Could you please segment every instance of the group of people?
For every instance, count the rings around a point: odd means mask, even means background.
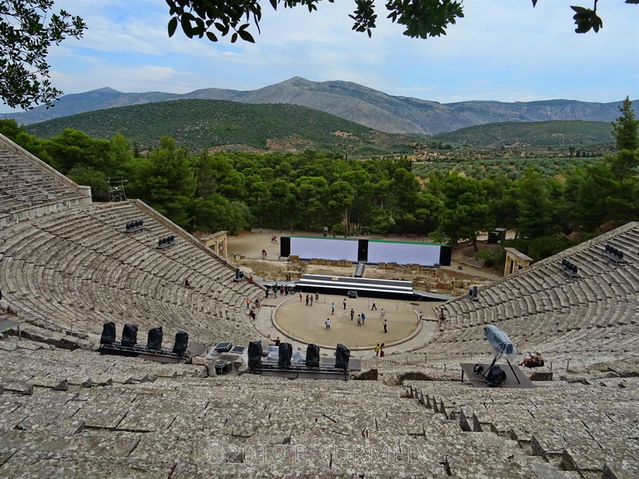
[[[305,297],[305,302],[306,306],[313,306],[313,302],[319,300],[319,294],[315,293],[315,295],[311,294],[307,294]],[[299,293],[299,301],[302,302],[303,297],[302,293]]]
[[[381,307],[380,313],[380,317],[383,321],[384,333],[388,333],[388,321],[386,318],[386,311]],[[366,318],[366,312],[357,313],[357,326],[360,327],[365,326]],[[313,294],[307,295],[306,296],[306,306],[313,306]],[[355,321],[355,311],[352,307],[349,312],[351,321]],[[324,322],[326,330],[330,330],[330,318],[326,318]],[[333,301],[330,306],[331,316],[335,316],[335,304]],[[371,309],[371,311],[378,309],[375,301],[373,298]],[[344,312],[347,308],[347,300],[344,298],[342,303]],[[319,295],[316,292],[315,296],[315,300],[319,299]],[[302,300],[302,295],[300,292],[300,303]]]
[[[256,298],[252,303],[248,296],[245,300],[246,306],[247,311],[248,309],[248,314],[252,320],[256,320],[256,309],[260,307],[261,303],[260,298]]]
[[[278,286],[277,282],[272,286],[268,286],[267,285],[265,294],[266,298],[268,298],[270,293],[272,292],[274,298],[277,298],[278,291],[280,294],[284,294],[288,295],[289,293],[289,288],[281,285]],[[300,293],[300,297],[301,299],[301,295]],[[292,295],[292,290],[291,293]]]
[[[381,343],[381,345],[378,343],[375,347],[375,353],[376,357],[385,357],[385,350],[384,352],[385,343]]]

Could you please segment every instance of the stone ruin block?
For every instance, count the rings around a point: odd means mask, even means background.
[[[530,374],[529,379],[532,381],[552,381],[553,379],[553,372],[549,370],[535,370]]]

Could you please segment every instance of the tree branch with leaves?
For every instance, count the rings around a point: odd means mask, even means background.
[[[253,25],[260,33],[260,22],[262,18],[262,6],[259,0],[166,0],[171,18],[168,25],[169,36],[173,36],[179,25],[187,37],[207,38],[214,42],[230,34],[232,44],[239,39],[254,43],[254,37],[248,30]],[[425,38],[445,35],[447,27],[456,23],[457,19],[464,17],[462,2],[454,0],[385,0],[386,18],[405,27],[404,34],[412,38]],[[355,8],[349,16],[353,21],[352,30],[372,36],[372,30],[377,27],[378,14],[374,0],[354,0]],[[591,30],[598,32],[604,25],[597,12],[597,0],[593,0],[593,7],[571,6],[577,33],[585,33]],[[320,0],[268,0],[274,11],[281,5],[285,8],[306,7],[309,12],[317,11]],[[639,0],[624,0],[628,4],[638,4]],[[532,0],[533,7],[537,6],[538,0]],[[332,4],[335,0],[326,0]]]
[[[26,109],[41,103],[49,106],[62,92],[51,85],[49,66],[47,59],[50,46],[59,44],[68,36],[80,38],[86,26],[80,17],[73,17],[64,10],[51,14],[53,0],[5,0],[0,3],[0,97],[8,106]]]

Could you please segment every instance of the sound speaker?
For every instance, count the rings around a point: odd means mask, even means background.
[[[280,256],[283,257],[288,257],[290,254],[290,243],[291,241],[290,237],[282,237],[284,236],[280,237]]]
[[[320,349],[318,345],[314,344],[309,344],[307,348],[306,355],[306,367],[319,367],[320,363]]]
[[[163,338],[163,332],[162,327],[157,327],[149,330],[148,334],[147,347],[149,349],[157,350],[161,349],[162,342]]]
[[[359,239],[358,242],[358,262],[367,262],[368,260],[368,240],[364,239]]]
[[[336,350],[336,359],[335,368],[342,369],[348,369],[348,367],[350,356],[350,351],[347,347],[342,344],[338,344]]]
[[[173,348],[173,352],[181,356],[185,355],[188,345],[188,333],[181,331],[177,331],[175,338],[175,342]]]
[[[108,322],[103,324],[103,329],[100,342],[102,344],[111,344],[115,342],[116,332],[116,327],[114,322]]]
[[[278,367],[283,368],[289,368],[291,364],[292,349],[292,345],[289,343],[279,343],[279,352]]]
[[[439,264],[443,266],[451,266],[452,248],[449,246],[440,246],[440,251]]]
[[[469,297],[473,300],[477,300],[478,290],[477,286],[473,285],[469,290]]]
[[[262,342],[260,340],[249,342],[248,351],[248,365],[250,369],[259,368],[262,364],[261,360],[262,354]]]
[[[137,336],[138,326],[134,324],[125,324],[123,329],[121,343],[124,346],[132,347],[136,345],[137,341]]]

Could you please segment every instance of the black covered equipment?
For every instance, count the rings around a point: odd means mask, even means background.
[[[163,332],[162,327],[157,327],[149,330],[148,334],[147,347],[149,349],[157,350],[161,349],[163,337]]]
[[[342,344],[338,344],[336,350],[336,359],[335,368],[340,369],[348,369],[349,362],[350,356],[350,351],[347,347]]]
[[[100,342],[102,344],[111,344],[115,342],[116,332],[116,326],[114,322],[108,322],[103,324],[103,329]]]
[[[253,341],[249,343],[248,350],[248,366],[252,369],[261,367],[262,363],[261,361],[262,353],[262,344],[260,340],[256,340],[258,341]]]
[[[188,344],[188,333],[181,331],[177,331],[175,338],[175,342],[173,348],[173,352],[183,357],[186,352]]]
[[[124,325],[123,329],[121,342],[122,346],[126,346],[131,347],[135,346],[137,342],[137,336],[138,326],[134,324],[128,324],[128,323]]]
[[[306,367],[319,367],[320,363],[320,349],[318,345],[314,344],[309,344],[307,348],[306,355]]]
[[[289,368],[291,364],[292,349],[292,345],[289,343],[279,343],[279,352],[278,367],[283,368]]]
[[[494,366],[488,373],[485,380],[486,384],[491,387],[499,387],[505,382],[506,378],[506,373],[502,368],[498,366]]]

